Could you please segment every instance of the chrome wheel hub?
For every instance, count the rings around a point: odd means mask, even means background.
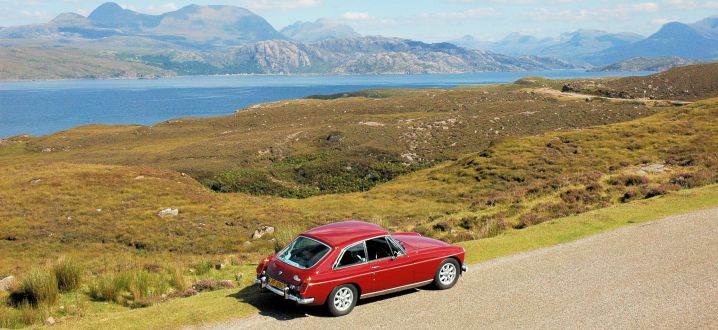
[[[457,269],[453,263],[445,263],[441,268],[439,272],[439,280],[442,285],[448,285],[452,283],[456,277],[457,273]]]
[[[348,309],[351,305],[353,301],[353,293],[351,289],[345,287],[338,290],[334,296],[333,303],[336,309],[340,311],[344,311]]]

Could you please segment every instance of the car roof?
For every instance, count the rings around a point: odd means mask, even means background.
[[[342,222],[332,223],[314,228],[302,234],[302,235],[320,240],[334,247],[340,247],[346,244],[352,243],[356,241],[389,234],[389,232],[380,226],[362,221],[344,221]]]

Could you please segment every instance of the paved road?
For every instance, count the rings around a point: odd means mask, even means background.
[[[654,222],[628,227],[569,243],[474,265],[453,289],[446,291],[418,290],[361,303],[347,317],[331,318],[319,308],[298,308],[275,299],[271,306],[261,306],[261,315],[214,325],[213,328],[254,329],[282,328],[287,329],[439,329],[486,328],[509,329],[533,328],[550,329],[569,328],[718,329],[718,207],[689,214],[667,218]]]

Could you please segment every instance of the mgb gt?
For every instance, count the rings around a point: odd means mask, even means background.
[[[433,284],[437,289],[449,289],[456,284],[460,275],[468,269],[464,264],[464,249],[414,233],[391,233],[379,226],[365,222],[349,221],[325,225],[306,231],[275,255],[266,258],[258,265],[256,282],[262,288],[302,305],[326,305],[333,316],[342,316],[351,312],[358,300],[394,292]]]

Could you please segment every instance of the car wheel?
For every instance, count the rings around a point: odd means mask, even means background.
[[[460,272],[459,270],[460,268],[459,264],[454,258],[450,258],[443,261],[440,265],[436,271],[434,279],[434,286],[441,290],[448,289],[452,287],[457,283]]]
[[[357,303],[358,297],[358,293],[356,287],[350,284],[346,284],[337,287],[332,290],[327,301],[328,309],[333,316],[343,316],[349,314]]]

